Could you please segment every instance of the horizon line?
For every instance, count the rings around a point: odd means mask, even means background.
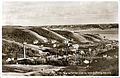
[[[37,25],[26,25],[14,24],[15,25],[11,24],[4,24],[1,26],[46,26],[57,25],[55,26],[64,25],[81,25],[94,24],[120,24],[117,22],[113,22],[115,23],[87,23],[75,24],[49,24]]]

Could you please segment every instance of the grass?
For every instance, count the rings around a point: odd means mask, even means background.
[[[22,29],[17,29],[13,27],[12,28],[10,27],[6,28],[2,28],[2,38],[10,40],[13,40],[21,43],[25,42],[29,43],[33,43],[34,40],[36,40],[38,39],[32,36],[32,35],[27,32],[22,31]]]
[[[88,75],[86,76],[91,75],[113,75],[117,76],[118,74],[118,58],[115,58],[114,55],[118,56],[118,48],[115,48],[117,49],[107,51],[107,52],[102,53],[97,55],[97,56],[101,57],[106,54],[109,56],[113,57],[112,59],[104,58],[97,59],[97,58],[90,64],[88,65],[90,66],[86,65],[81,65],[77,66],[79,65],[66,66],[66,67],[62,69],[57,72],[56,71],[56,75],[72,75],[81,76]],[[3,26],[3,33],[2,31],[3,38],[10,40],[14,40],[18,42],[23,43],[25,40],[28,43],[33,43],[34,39],[35,40],[37,39],[28,33],[21,30],[23,29],[17,29],[8,27],[4,28]],[[10,44],[6,42],[3,41],[2,47],[3,51],[2,52],[8,56],[4,57],[2,61],[5,61],[5,59],[11,56],[12,57],[16,56],[15,53],[15,52],[19,52],[18,55],[19,57],[23,57],[23,47],[19,47],[19,46],[14,44]],[[18,73],[23,72],[21,73],[26,72],[30,72],[34,70],[35,69],[41,68],[39,66],[35,68],[31,69],[32,66],[27,68],[22,68],[27,66],[20,67],[19,69],[19,67],[15,67],[5,66],[5,64],[3,64],[3,72],[20,72]],[[40,28],[32,28],[30,29],[36,32],[41,35],[51,39],[56,39],[61,41],[63,41],[56,37],[52,37],[55,35],[52,35],[48,32],[43,30]],[[95,71],[100,72],[111,72],[111,74],[89,74],[86,72],[97,72]],[[29,52],[27,54],[29,53],[29,56],[32,56],[37,53],[35,52],[31,52],[31,50],[29,50]],[[34,75],[50,75],[48,74],[34,73],[36,74],[31,74]],[[55,64],[59,64],[63,62],[60,61],[56,62],[54,61]],[[67,33],[62,35],[67,35],[64,37],[69,37],[67,36],[68,32],[64,32]],[[69,74],[64,74],[67,72]],[[51,52],[53,52],[52,49]],[[97,60],[97,62],[94,61]],[[73,34],[68,34],[71,35]],[[64,67],[64,62],[63,65]],[[54,65],[53,67],[55,67]],[[47,68],[46,69],[47,71]],[[73,73],[74,72],[76,73]],[[86,73],[88,74],[85,74]]]
[[[71,75],[71,74],[68,73],[77,72],[75,75],[75,73],[73,74],[72,75],[81,76],[86,76],[84,75],[88,76],[89,75],[94,76],[92,75],[101,76],[118,76],[118,58],[115,58],[114,55],[117,55],[118,57],[118,49],[113,49],[115,50],[111,50],[104,53],[97,55],[100,57],[101,57],[105,54],[109,55],[110,56],[114,58],[112,59],[108,59],[104,58],[96,59],[94,59],[98,61],[97,62],[93,61],[89,66],[88,68],[85,68],[86,66],[85,67],[81,66],[69,66],[65,68],[64,68],[57,72],[58,74],[62,72],[66,72],[61,74],[62,75]],[[111,72],[108,74],[78,74],[82,72],[86,73],[91,72],[93,73],[98,72],[107,72],[105,73]],[[65,74],[66,73],[68,74]]]

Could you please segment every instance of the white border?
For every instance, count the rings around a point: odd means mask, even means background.
[[[118,0],[118,25],[120,25],[120,13],[119,15],[120,11],[120,0]],[[119,51],[118,55],[119,53],[119,77],[120,75],[120,48]],[[118,36],[118,40],[120,41],[120,29],[119,27]],[[119,49],[120,47],[120,42],[119,43]]]
[[[117,0],[3,0],[6,1],[52,1],[50,2],[55,1],[119,1]]]
[[[0,6],[1,4],[0,11],[0,18],[1,16],[0,21],[0,48],[1,46],[0,51],[0,57],[1,55],[0,60],[0,77],[2,78],[2,73],[1,75],[2,71],[2,0],[0,0]]]
[[[52,78],[50,77],[55,78],[62,78],[60,77],[65,78],[67,77],[72,78],[79,78],[77,77],[82,78],[116,78],[120,77],[120,70],[119,72],[119,76],[2,76],[2,18],[0,18],[0,26],[1,24],[0,29],[0,40],[1,38],[0,43],[0,48],[1,46],[0,53],[1,57],[0,58],[0,62],[1,60],[0,65],[0,78],[19,78],[23,77],[24,78],[29,78],[27,77],[32,78],[38,78],[40,77],[49,78],[47,77]],[[120,4],[119,0],[0,0],[0,6],[1,4],[0,11],[0,17],[2,17],[2,2],[5,1],[9,1],[10,2],[15,1],[19,1],[17,2],[22,1],[52,1],[50,2],[57,1],[118,1],[118,6],[119,4],[118,11],[118,20],[119,22],[118,23],[120,24],[120,18],[119,20],[120,14],[119,16],[120,10],[119,12],[120,7],[119,2]],[[119,71],[120,69],[120,59],[119,61]],[[119,51],[119,57],[120,55],[120,49]],[[117,35],[119,35],[119,40],[120,38],[120,34]],[[120,33],[120,27],[119,29],[119,33]],[[120,47],[120,44],[119,45]]]

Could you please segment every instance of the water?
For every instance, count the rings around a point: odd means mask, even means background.
[[[103,30],[99,29],[95,29],[83,30],[78,30],[74,32],[76,32],[80,34],[98,34],[103,38],[105,35],[106,39],[113,40],[118,40],[118,29],[117,28],[115,29],[107,29]]]
[[[105,35],[106,37],[106,39],[113,40],[118,40],[118,34],[101,34],[99,35],[103,38]]]

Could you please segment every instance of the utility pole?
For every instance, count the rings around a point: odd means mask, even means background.
[[[25,42],[23,44],[24,54],[24,58],[25,60],[26,56],[25,44],[28,44]]]

